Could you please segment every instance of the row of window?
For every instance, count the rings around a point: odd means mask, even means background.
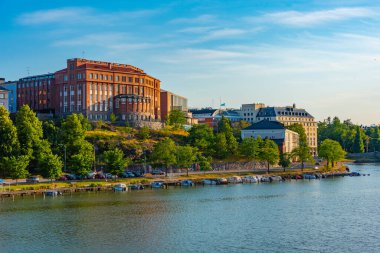
[[[47,80],[47,82],[43,81],[38,81],[23,83],[18,83],[17,86],[19,88],[23,88],[36,87],[40,87],[44,85],[47,85],[49,87],[51,83],[51,80]]]

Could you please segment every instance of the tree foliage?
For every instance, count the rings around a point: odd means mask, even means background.
[[[176,155],[175,157],[176,147],[174,141],[171,139],[167,138],[155,144],[154,147],[151,157],[151,161],[157,164],[161,165],[165,167],[166,177],[168,171],[168,167],[175,164],[176,162]]]
[[[57,178],[62,174],[62,170],[63,164],[59,156],[50,153],[43,156],[39,165],[41,171],[41,175],[45,178],[51,179],[52,180]]]
[[[16,183],[18,179],[26,178],[29,174],[28,170],[26,169],[29,163],[29,156],[25,155],[20,155],[22,156],[12,156],[4,158],[4,163],[8,170],[8,174],[12,179],[16,179]]]
[[[195,125],[190,129],[188,138],[187,140],[190,145],[198,149],[202,154],[206,156],[210,156],[214,154],[214,150],[213,150],[215,138],[213,132],[213,130],[208,126],[204,124],[198,124],[200,125]]]
[[[186,124],[186,117],[185,112],[184,112],[180,110],[171,110],[168,115],[166,121],[167,124],[171,126],[172,126],[177,129],[182,127],[182,125]]]
[[[14,155],[18,152],[19,146],[18,138],[17,134],[17,130],[9,116],[9,112],[2,106],[0,108],[0,165],[3,159],[3,158],[8,157]]]
[[[118,148],[115,149],[106,151],[105,151],[103,155],[103,158],[106,164],[107,171],[113,175],[116,175],[122,173],[128,165],[130,161],[124,157],[124,155],[123,151]]]
[[[270,167],[272,165],[276,165],[279,160],[279,149],[277,145],[274,141],[269,139],[265,139],[260,143],[259,150],[259,156],[258,156],[261,161],[265,161],[267,164],[267,173],[269,173]]]
[[[327,139],[321,143],[319,150],[319,156],[327,160],[327,167],[329,168],[331,163],[332,168],[333,166],[334,168],[334,163],[340,160],[344,159],[346,153],[342,148],[339,142],[333,140]]]

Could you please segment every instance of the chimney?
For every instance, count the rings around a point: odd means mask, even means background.
[[[296,104],[294,102],[293,104],[293,109],[295,109],[296,108]]]

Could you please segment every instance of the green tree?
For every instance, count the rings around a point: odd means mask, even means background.
[[[137,135],[140,140],[145,140],[150,138],[150,129],[147,127],[145,126],[141,128],[138,131],[138,135]]]
[[[188,141],[188,143],[192,146],[197,148],[203,155],[207,156],[211,156],[214,154],[214,150],[213,150],[215,138],[213,132],[213,130],[208,126],[204,124],[201,124],[197,125],[193,125],[189,132]]]
[[[270,167],[272,165],[276,164],[279,160],[279,150],[277,145],[274,141],[269,139],[266,139],[262,141],[260,146],[259,147],[259,158],[261,161],[265,161],[267,164],[267,173],[269,173]]]
[[[111,123],[114,124],[117,120],[117,116],[113,113],[111,113],[110,118]]]
[[[286,128],[299,134],[299,145],[302,146],[307,146],[307,136],[304,127],[300,124],[296,123],[288,126]]]
[[[252,137],[248,137],[250,138],[245,138],[241,143],[239,149],[240,149],[240,153],[246,160],[251,161],[258,159],[259,149],[259,142]]]
[[[196,150],[192,147],[188,145],[184,146],[178,146],[176,150],[176,166],[178,166],[180,168],[186,168],[187,176],[188,176],[189,167],[196,161]]]
[[[43,137],[49,141],[53,146],[57,146],[59,142],[59,128],[55,125],[53,121],[49,120],[44,122],[43,123]]]
[[[68,155],[67,160],[67,166],[68,170],[69,170],[77,175],[81,176],[85,176],[91,171],[93,163],[94,163],[94,146],[90,143],[86,141],[82,140],[78,140],[73,143],[69,145],[68,144],[67,151]]]
[[[280,159],[279,163],[282,167],[285,173],[286,168],[289,168],[291,164],[291,154],[287,153],[281,153],[280,155]]]
[[[67,167],[70,171],[79,175],[84,176],[91,171],[91,168],[94,161],[94,147],[92,144],[85,140],[86,125],[86,121],[82,118],[81,114],[70,114],[62,124],[61,131],[61,138],[62,144],[66,145],[67,155]]]
[[[51,179],[52,180],[57,178],[62,174],[62,170],[63,164],[59,156],[50,153],[43,156],[39,165],[41,172],[42,176],[45,178]]]
[[[26,169],[29,163],[29,158],[26,154],[21,156],[13,156],[4,158],[4,163],[8,169],[8,173],[11,178],[16,180],[16,184],[18,181],[18,179],[26,178],[27,177],[29,173]]]
[[[42,124],[37,118],[35,113],[30,109],[28,105],[24,105],[16,114],[16,126],[18,134],[20,145],[20,150],[22,155],[26,155],[33,159],[36,154],[33,151],[36,146],[40,142],[43,137],[43,133]]]
[[[200,153],[198,153],[197,158],[197,162],[199,165],[201,171],[208,171],[212,170],[212,167],[210,163],[211,163],[212,159],[211,157],[206,157],[204,156]]]
[[[214,146],[215,156],[218,158],[223,159],[227,157],[228,155],[228,148],[227,141],[226,137],[224,133],[217,133],[215,139],[215,148]]]
[[[346,153],[342,148],[339,142],[333,140],[327,139],[321,143],[321,144],[319,148],[319,156],[327,160],[327,167],[328,169],[331,163],[332,167],[336,166],[335,165],[334,163],[340,160],[344,159]]]
[[[362,134],[361,130],[359,126],[357,126],[356,129],[356,133],[353,146],[353,152],[356,153],[363,153],[364,151],[364,146]]]
[[[313,157],[310,152],[310,148],[307,146],[301,146],[300,144],[300,146],[294,149],[291,154],[292,156],[292,157],[296,158],[300,161],[301,165],[301,170],[303,170],[306,162],[314,162]]]
[[[224,134],[226,139],[227,147],[227,155],[223,156],[225,157],[229,155],[236,155],[238,150],[238,143],[234,135],[230,120],[229,119],[222,116],[221,120],[218,123],[218,134]]]
[[[19,144],[17,134],[17,130],[10,118],[9,116],[9,112],[2,106],[0,106],[0,165],[2,169],[3,175],[4,177],[5,175],[5,168],[6,166],[2,163],[4,162],[4,158],[9,157],[16,154],[17,153],[19,148]]]
[[[237,140],[240,140],[241,138],[241,130],[251,125],[249,122],[243,120],[239,120],[241,121],[232,124],[233,132],[234,135]]]
[[[184,112],[180,110],[172,110],[168,115],[166,121],[167,124],[171,126],[172,126],[177,129],[182,127],[182,125],[186,124],[186,117],[185,112]]]
[[[105,151],[103,155],[104,160],[106,164],[107,170],[107,171],[113,175],[117,175],[123,172],[128,165],[129,163],[129,159],[125,158],[124,155],[123,151],[118,148],[115,149],[106,151]]]
[[[165,173],[167,177],[168,167],[175,164],[176,162],[176,158],[175,154],[176,148],[174,141],[168,138],[166,139],[161,141],[155,144],[154,147],[151,157],[151,159],[154,163],[159,164],[165,167]]]

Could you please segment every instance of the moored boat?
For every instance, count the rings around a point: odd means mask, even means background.
[[[254,176],[246,176],[242,178],[242,181],[245,183],[256,183],[258,182],[258,178]]]
[[[115,192],[120,192],[127,191],[127,187],[126,184],[120,183],[117,184],[112,187]]]
[[[270,177],[264,176],[262,177],[261,177],[260,181],[263,182],[271,182]]]
[[[194,186],[194,182],[190,180],[185,180],[181,181],[181,186]]]
[[[144,189],[144,186],[140,184],[134,184],[127,186],[132,190],[140,190]]]
[[[242,183],[242,178],[239,176],[233,176],[231,177],[230,177],[227,179],[228,183],[236,184],[238,183]]]
[[[282,177],[280,176],[270,176],[269,179],[270,177],[270,182],[276,182],[283,181]]]
[[[217,179],[217,184],[224,185],[224,184],[228,184],[228,182],[226,178],[221,178]]]
[[[54,197],[59,195],[60,193],[58,191],[52,190],[46,190],[44,193],[45,196],[50,196]]]
[[[213,179],[206,179],[202,180],[202,183],[205,185],[216,185],[217,184],[217,180]]]
[[[164,188],[165,186],[163,181],[155,181],[151,183],[151,187],[154,188]]]
[[[312,179],[317,179],[316,175],[312,174],[304,174],[303,177],[305,179],[311,180]]]

